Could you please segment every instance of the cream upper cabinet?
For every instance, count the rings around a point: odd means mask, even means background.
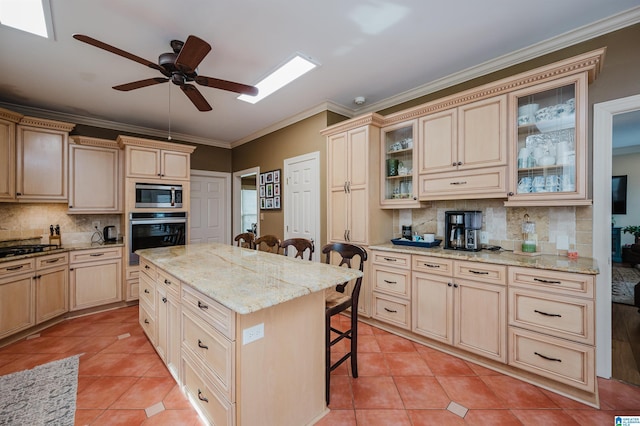
[[[505,204],[509,206],[550,205],[591,205],[587,192],[587,72],[550,81],[514,92],[509,95],[510,108],[509,119],[512,145],[511,156],[512,168],[509,197]]]
[[[15,201],[15,169],[16,161],[15,150],[16,124],[21,119],[22,115],[0,108],[0,201]]]
[[[122,211],[122,203],[121,150],[116,142],[102,139],[79,137],[72,137],[69,149],[69,213],[118,213]]]
[[[68,198],[67,192],[68,133],[75,125],[47,120],[24,117],[17,127],[16,157],[17,161],[16,174],[16,196],[19,201],[32,202],[66,202]]]
[[[446,199],[473,196],[478,198],[501,197],[506,196],[507,136],[507,95],[500,95],[421,117],[418,122],[418,148],[419,198],[425,200]]]
[[[407,122],[399,123],[382,128],[380,146],[382,160],[380,174],[380,203],[382,208],[418,208],[422,205],[418,200],[417,183],[418,161],[414,144],[414,140],[417,135],[417,120],[412,120]]]
[[[190,178],[190,154],[196,149],[193,146],[128,137],[120,136],[118,139],[119,144],[125,147],[125,172],[127,178],[135,178],[154,179],[178,181],[188,181]]]

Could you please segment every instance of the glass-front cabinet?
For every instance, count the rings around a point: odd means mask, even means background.
[[[382,208],[416,208],[421,206],[417,196],[417,158],[415,154],[417,130],[417,119],[391,125],[381,129],[381,190],[380,203]]]
[[[509,102],[509,119],[512,145],[511,154],[511,171],[510,191],[505,206],[547,205],[586,205],[592,203],[587,197],[586,166],[587,162],[586,142],[587,100],[587,80],[586,72],[562,78],[510,93]]]

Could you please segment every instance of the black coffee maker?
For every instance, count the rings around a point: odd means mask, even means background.
[[[481,249],[479,238],[480,230],[482,226],[482,211],[445,211],[445,249],[472,251],[477,251]]]

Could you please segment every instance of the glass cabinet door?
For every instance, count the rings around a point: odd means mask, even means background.
[[[417,120],[413,120],[386,127],[381,129],[381,206],[389,208],[404,208],[421,207],[417,197],[416,179],[417,167],[416,168],[417,156],[413,154],[416,147],[415,139],[417,128]]]
[[[577,75],[536,86],[516,92],[511,95],[511,124],[515,130],[511,133],[515,144],[512,159],[514,173],[511,182],[508,204],[515,205],[517,201],[526,201],[530,204],[551,205],[555,200],[560,205],[581,204],[570,200],[586,200],[585,168],[586,164],[586,80],[584,75]]]

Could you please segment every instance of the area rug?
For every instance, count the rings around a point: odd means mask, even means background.
[[[78,379],[79,355],[38,366],[32,369],[0,376],[0,425],[54,425],[59,426],[74,425]]]
[[[640,270],[634,267],[625,267],[613,266],[611,270],[612,274],[612,302],[630,305],[634,305],[634,287],[640,280]]]

